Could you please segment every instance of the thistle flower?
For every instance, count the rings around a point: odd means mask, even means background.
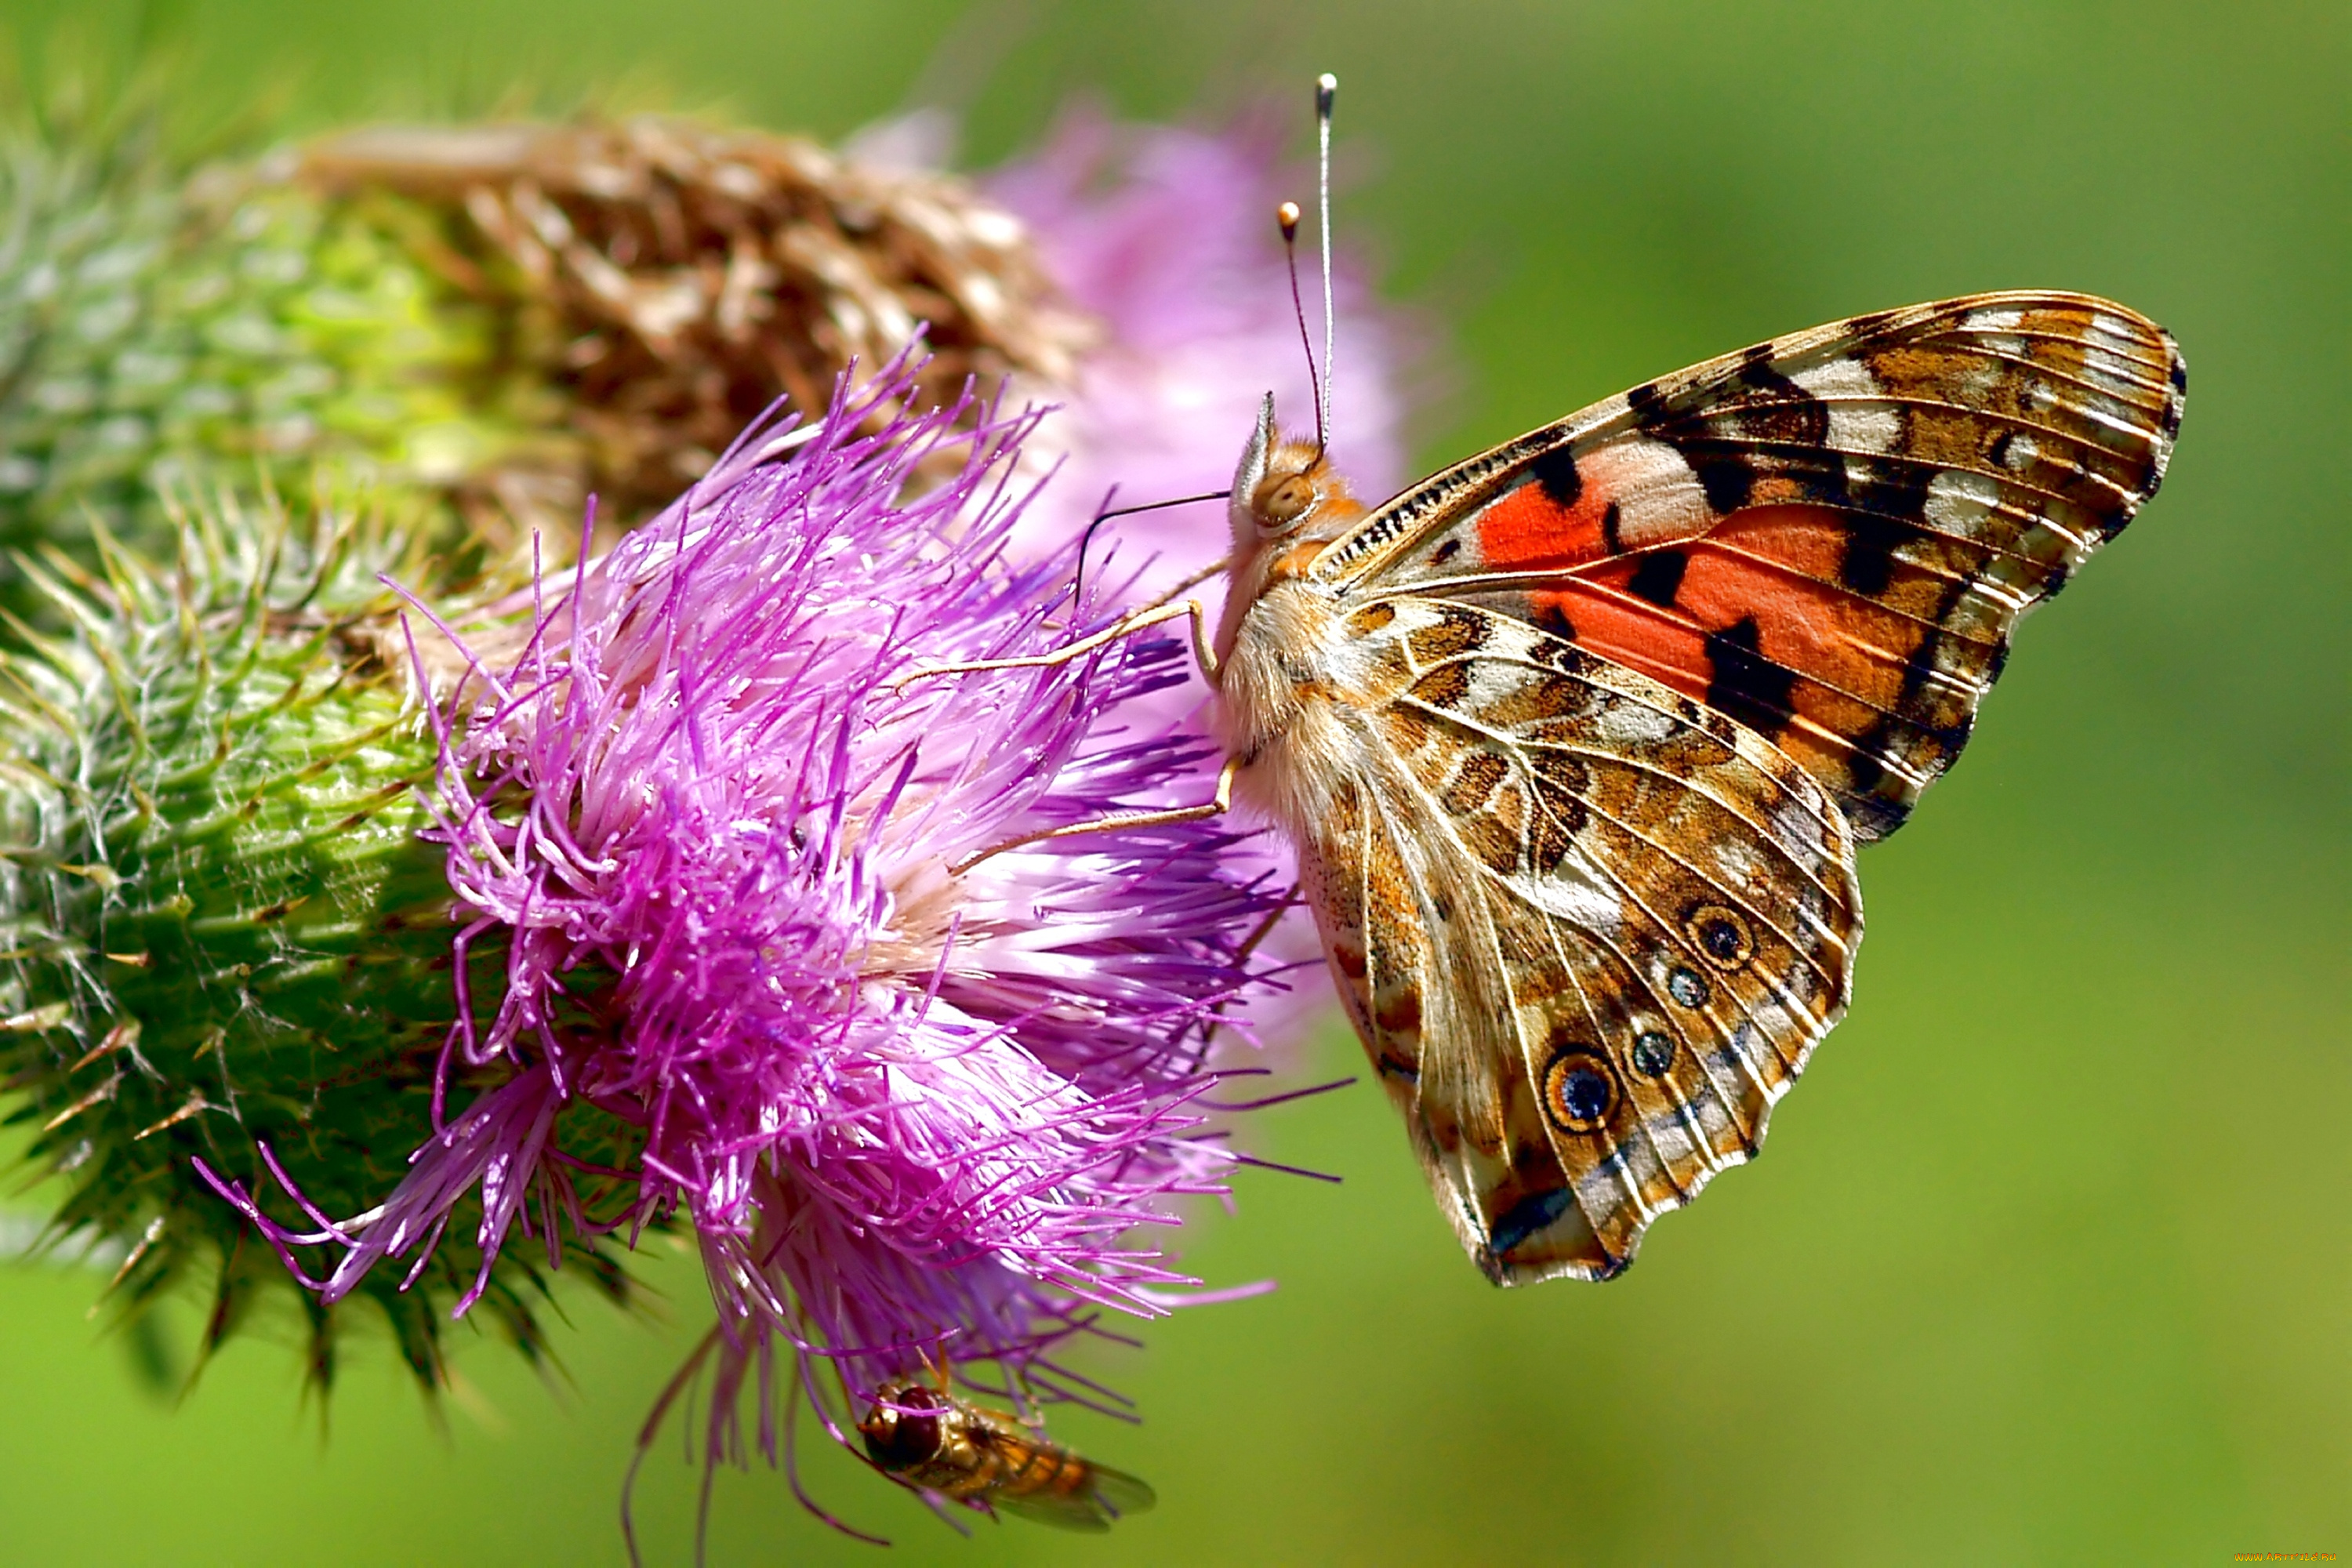
[[[435,1248],[414,1279],[352,1262],[306,1298],[314,1373],[327,1376],[352,1296],[381,1302],[420,1377],[436,1382],[449,1308],[474,1300],[535,1354],[541,1248],[501,1247],[530,1168],[583,1206],[551,1226],[604,1290],[625,1294],[604,1226],[677,1205],[700,1224],[717,1177],[642,1189],[628,1205],[582,1173],[626,1166],[650,1134],[633,1101],[556,1075],[565,1048],[613,1064],[629,965],[582,946],[575,967],[503,973],[520,909],[473,901],[461,1051],[436,1055],[460,1007],[445,937],[452,902],[500,893],[464,866],[451,889],[410,786],[478,760],[470,711],[436,740],[419,728],[371,573],[392,560],[428,602],[518,521],[552,525],[556,556],[592,485],[634,522],[782,388],[820,412],[849,357],[887,358],[924,318],[939,352],[903,368],[986,448],[992,485],[1019,460],[1024,489],[1059,460],[1081,474],[990,510],[968,473],[980,447],[901,430],[931,522],[992,519],[955,557],[1000,599],[957,599],[890,657],[931,660],[1046,636],[1024,594],[1060,581],[1114,446],[1150,428],[1144,486],[1221,476],[1260,382],[1305,391],[1279,268],[1265,240],[1266,145],[1073,122],[1040,160],[990,175],[1038,226],[952,177],[768,135],[659,121],[364,132],[189,174],[138,118],[17,127],[5,184],[20,243],[1,255],[0,532],[45,554],[0,593],[40,628],[5,667],[16,693],[0,721],[0,916],[14,931],[0,1054],[16,1117],[41,1126],[34,1158],[69,1178],[50,1234],[77,1230],[128,1258],[114,1300],[130,1317],[181,1279],[211,1280],[213,1344],[288,1280],[193,1172],[193,1156],[248,1195],[290,1183],[325,1215],[363,1213],[403,1173],[392,1154],[460,1126],[496,1159],[540,1148],[543,1160],[475,1171],[451,1149],[428,1163],[452,1184],[403,1198],[489,1247]],[[944,969],[925,1006],[1003,1034],[950,1058],[1017,1100],[1026,1073],[990,1065],[1009,1039],[1080,1100],[1057,1128],[1076,1146],[1158,1150],[1129,1164],[1190,1184],[1218,1158],[1151,1130],[1183,1117],[1137,1089],[1181,1051],[1103,1099],[1071,1044],[1025,1044],[1085,1009],[1051,982],[1129,985],[1121,1004],[1194,1017],[1234,998],[1240,965],[1220,914],[1183,966],[1153,944],[1063,950],[1144,906],[1176,923],[1286,884],[1226,848],[1222,876],[1192,887],[1223,835],[1170,829],[1163,862],[1115,836],[1003,854],[931,892],[892,883],[893,919],[945,908],[955,917],[895,962],[988,952],[987,967]],[[1024,771],[971,773],[1006,813],[1034,782],[1034,816],[1095,794],[1141,805],[1204,796],[1213,761],[1204,744],[1150,741],[1199,700],[1181,658],[1156,644],[1040,684],[1071,706],[1043,738],[1006,721],[996,741],[1045,747]],[[997,1196],[929,1200],[945,1238],[969,1210],[1012,1264],[914,1277],[971,1295],[959,1315],[908,1286],[907,1312],[962,1345],[991,1291],[1010,1292],[979,1345],[1012,1344],[1090,1290],[1150,1304],[1154,1264],[1118,1261],[1108,1205],[1027,1208]],[[265,500],[177,519],[163,495],[230,494],[258,478],[316,497],[317,537]],[[971,376],[1064,400],[1045,420],[1003,420],[952,390]],[[901,719],[950,689],[1012,689],[1005,675],[866,694]],[[514,681],[517,629],[468,626],[482,673]],[[478,832],[530,793],[512,780],[446,809]],[[992,892],[1014,871],[1080,879],[1053,905]],[[779,476],[747,459],[669,522]],[[623,552],[581,585],[590,597],[654,566]],[[529,645],[573,679],[561,614]],[[874,591],[837,574],[809,584],[804,606]],[[886,817],[899,846],[926,788],[919,778]],[[435,681],[467,667],[432,636],[419,645]],[[838,1315],[791,1342],[866,1342]],[[507,1089],[542,1075],[455,1124],[439,1107]],[[814,1273],[760,1287],[786,1305],[810,1300]],[[1373,335],[1350,312],[1348,339],[1362,385]],[[362,1261],[400,1226],[346,1231]],[[730,1357],[772,1330],[743,1311]],[[539,710],[490,708],[502,739]],[[176,567],[101,542],[119,528]],[[1230,420],[1194,412],[1213,395],[1242,410]],[[1094,1239],[1066,1251],[1048,1219]],[[879,1273],[856,1300],[899,1296]]]
[[[695,1230],[719,1309],[720,1363],[706,1457],[740,1456],[734,1397],[782,1351],[795,1386],[834,1411],[937,1363],[989,1361],[1024,1398],[1074,1398],[1053,1352],[1104,1308],[1157,1316],[1190,1281],[1138,1228],[1173,1223],[1176,1195],[1216,1192],[1235,1156],[1202,1135],[1206,1026],[1249,985],[1248,942],[1276,902],[1227,870],[1228,830],[1195,823],[1035,837],[1127,809],[1201,750],[1187,741],[1102,731],[1106,712],[1180,669],[1172,643],[1114,646],[1088,662],[925,673],[1048,652],[1075,630],[1054,616],[1071,561],[1019,565],[1004,551],[1026,500],[1011,483],[1034,420],[959,402],[917,413],[920,362],[902,360],[814,425],[747,445],[672,509],[539,602],[518,652],[473,642],[466,706],[442,731],[439,786],[449,875],[471,917],[458,948],[506,939],[505,996],[485,1028],[460,1008],[450,1066],[512,1074],[441,1127],[382,1206],[345,1222],[278,1220],[244,1183],[219,1185],[285,1252],[324,1247],[332,1263],[311,1281],[330,1303],[393,1261],[428,1258],[461,1198],[478,1192],[484,1268],[518,1226],[543,1241],[683,1217]],[[583,1160],[562,1143],[561,1113],[579,1102],[625,1127],[626,1158]]]

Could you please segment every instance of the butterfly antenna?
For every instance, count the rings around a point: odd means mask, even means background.
[[[1316,102],[1318,134],[1318,198],[1320,228],[1319,246],[1325,324],[1325,341],[1318,405],[1318,447],[1328,439],[1323,423],[1329,418],[1336,326],[1332,267],[1330,178],[1330,150],[1337,87],[1336,75],[1326,72],[1318,79]]]
[[[1318,456],[1327,443],[1327,423],[1324,384],[1318,372],[1317,360],[1305,312],[1298,276],[1296,244],[1300,211],[1296,204],[1286,200],[1277,209],[1277,218],[1285,243],[1295,317],[1308,370],[1315,408]]]
[[[1113,483],[1083,534],[1072,586],[1073,613],[1080,613],[1083,603],[1083,584],[1087,555],[1096,531],[1106,522],[1116,518],[1211,500],[1228,500],[1232,494],[1230,489],[1123,508],[1115,508],[1111,505],[1118,487]]]

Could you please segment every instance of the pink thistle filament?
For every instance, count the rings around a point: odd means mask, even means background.
[[[483,1270],[513,1232],[690,1222],[719,1309],[720,1392],[732,1395],[782,1340],[820,1410],[940,1362],[991,1361],[1034,1398],[1069,1397],[1050,1350],[1103,1308],[1156,1316],[1190,1283],[1141,1228],[1173,1224],[1178,1195],[1217,1192],[1236,1157],[1203,1133],[1206,1042],[1220,1011],[1254,986],[1249,949],[1285,889],[1242,880],[1220,822],[1072,835],[970,858],[1009,839],[1160,799],[1171,776],[1202,778],[1201,742],[1101,723],[1108,710],[1189,673],[1174,643],[1129,639],[1070,664],[924,676],[927,668],[1044,653],[1072,639],[1068,552],[1019,565],[1004,549],[1026,500],[1013,475],[1032,421],[971,406],[912,410],[913,364],[903,359],[812,426],[748,440],[688,495],[541,604],[520,652],[501,659],[477,636],[462,705],[443,733],[442,805],[450,879],[473,918],[458,947],[505,931],[509,972],[493,1025],[452,1035],[450,1066],[511,1065],[514,1074],[438,1129],[381,1210],[296,1233],[225,1186],[281,1248],[322,1245],[341,1254],[318,1288],[331,1301],[384,1259],[422,1256],[467,1194],[478,1193]],[[621,1207],[583,1202],[559,1134],[563,1109],[583,1100],[627,1126],[638,1150]],[[740,1456],[731,1396],[710,1413],[706,1456]]]

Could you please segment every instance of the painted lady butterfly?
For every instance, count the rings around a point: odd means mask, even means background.
[[[1962,747],[2021,614],[2050,595],[2157,490],[2179,426],[2187,374],[2170,334],[2120,305],[2076,293],[1983,294],[1858,317],[1772,341],[1660,378],[1453,466],[1369,510],[1352,498],[1317,441],[1283,438],[1268,395],[1231,490],[1230,595],[1213,640],[1197,603],[1159,605],[1034,663],[1069,658],[1146,626],[1189,615],[1197,658],[1216,690],[1226,762],[1213,805],[1058,828],[1039,837],[1213,816],[1238,795],[1288,834],[1345,1006],[1464,1247],[1496,1282],[1611,1278],[1630,1264],[1646,1226],[1759,1148],[1769,1112],[1845,1007],[1862,923],[1854,847],[1891,833]],[[1318,92],[1328,167],[1330,78]]]
[[[1290,834],[1339,991],[1464,1247],[1496,1282],[1614,1276],[1631,1261],[1646,1226],[1758,1150],[1769,1111],[1845,1006],[1862,921],[1853,848],[1891,833],[1960,750],[2021,614],[2056,590],[2158,487],[2180,420],[2186,370],[2169,334],[2121,306],[2078,294],[1986,294],[1861,317],[1767,342],[1661,378],[1454,466],[1367,511],[1313,444],[1281,437],[1269,397],[1234,480],[1231,599],[1205,663],[1218,687],[1230,785]]]

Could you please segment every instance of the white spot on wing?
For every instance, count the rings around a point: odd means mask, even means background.
[[[1647,703],[1632,700],[1622,700],[1606,703],[1598,718],[1597,730],[1601,740],[1606,744],[1629,750],[1656,745],[1671,738],[1679,727],[1673,716]]]
[[[1514,875],[1507,879],[1514,894],[1527,903],[1564,922],[1606,939],[1613,939],[1622,929],[1623,914],[1620,895],[1604,884],[1598,871],[1578,852],[1566,857],[1551,874],[1538,876]]]
[[[1923,510],[1926,519],[1939,531],[1961,537],[1975,537],[1984,521],[2000,502],[2000,489],[1998,481],[1974,471],[1947,469],[1937,472],[1929,482]]]
[[[2022,323],[2024,312],[2021,310],[2011,308],[1987,308],[1971,311],[1964,318],[1962,325],[1966,330],[1985,332],[2012,332]]]
[[[1712,525],[1713,516],[1696,476],[1678,451],[1667,443],[1635,437],[1602,446],[1581,463],[1587,485],[1619,507],[1617,535],[1627,549],[1638,549],[1697,536]]]
[[[1498,660],[1482,658],[1471,663],[1465,710],[1474,713],[1507,700],[1527,685],[1531,678],[1524,667]]]
[[[1789,379],[1824,404],[1828,412],[1828,444],[1840,450],[1881,453],[1892,450],[1900,434],[1900,418],[1893,408],[1885,405],[1884,393],[1866,364],[1856,358],[1837,358],[1799,372]]]

